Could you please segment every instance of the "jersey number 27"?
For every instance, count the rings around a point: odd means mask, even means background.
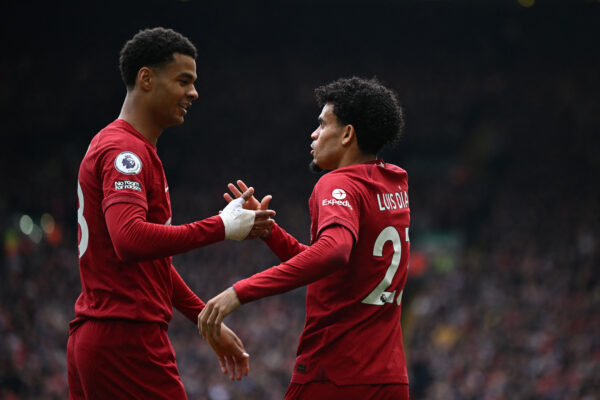
[[[396,294],[396,290],[391,292],[387,291],[390,286],[399,266],[401,260],[402,250],[401,238],[399,233],[395,227],[391,226],[387,226],[379,234],[375,241],[373,251],[373,256],[378,257],[382,257],[383,253],[383,249],[386,242],[391,241],[393,246],[394,251],[391,263],[387,269],[383,279],[362,301],[363,304],[378,305],[383,305],[387,303],[392,303]],[[403,291],[401,291],[397,297],[396,302],[398,306],[400,305]],[[408,229],[406,226],[405,231],[406,242],[409,242]]]

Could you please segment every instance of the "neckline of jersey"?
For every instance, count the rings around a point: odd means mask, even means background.
[[[123,119],[119,118],[118,118],[114,121],[121,123],[123,126],[128,132],[133,134],[141,139],[146,144],[156,151],[156,146],[154,145],[144,136],[127,121]]]
[[[376,164],[383,164],[385,167],[385,163],[386,164],[384,160],[380,158],[372,160],[371,160],[359,163],[353,164],[348,165],[334,170],[332,171],[337,171],[345,169],[363,165]]]

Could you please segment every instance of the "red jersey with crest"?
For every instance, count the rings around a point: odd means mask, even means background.
[[[146,211],[145,222],[168,226],[171,222],[171,207],[168,187],[162,164],[153,145],[126,121],[117,119],[102,130],[93,138],[80,167],[78,181],[79,262],[82,291],[75,305],[76,318],[71,323],[71,330],[87,319],[123,319],[147,322],[158,322],[166,326],[172,315],[173,303],[186,307],[190,318],[202,309],[203,303],[190,291],[171,265],[171,257],[159,257],[125,262],[118,257],[110,237],[105,219],[105,212],[112,205],[119,203],[135,204]],[[222,223],[215,216],[213,221],[214,231],[204,232],[206,237],[215,236],[210,241],[223,240]]]
[[[406,281],[410,246],[408,233],[410,218],[407,173],[400,167],[378,160],[340,168],[326,174],[317,182],[309,201],[312,222],[311,231],[311,245],[317,241],[321,232],[333,225],[341,225],[352,233],[354,241],[348,264],[309,284],[307,289],[305,326],[300,338],[292,382],[303,383],[319,380],[329,380],[339,385],[362,384],[408,383],[408,379],[400,325],[402,292]],[[241,300],[248,301],[262,296],[253,292],[261,284],[252,285],[262,276],[268,275],[268,270],[233,285]],[[293,237],[279,247],[307,251],[292,243]],[[272,268],[272,275],[280,272]],[[277,286],[277,279],[269,281]]]

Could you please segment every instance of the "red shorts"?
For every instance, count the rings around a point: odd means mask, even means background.
[[[90,320],[85,322],[71,333],[67,346],[67,359],[70,399],[187,399],[186,394],[177,369],[174,351],[165,330],[157,323],[142,323],[110,320],[110,321]]]
[[[285,395],[285,400],[332,400],[336,399],[353,400],[409,400],[409,389],[407,384],[377,384],[373,385],[367,384],[338,386],[329,381],[315,381],[304,384],[291,383]]]

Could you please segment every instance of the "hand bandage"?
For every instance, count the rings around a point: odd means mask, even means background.
[[[225,238],[241,241],[247,237],[254,224],[255,216],[255,212],[243,209],[242,206],[244,199],[240,197],[230,202],[223,210],[220,215],[225,227]]]

